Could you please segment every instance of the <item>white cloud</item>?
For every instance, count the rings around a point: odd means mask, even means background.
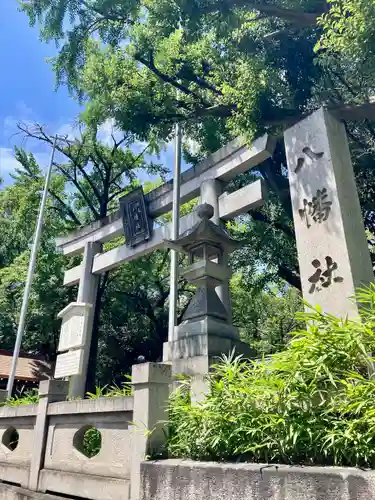
[[[10,148],[0,147],[0,176],[2,177],[10,172],[14,171],[15,168],[20,166],[19,162],[14,158],[13,150]]]
[[[108,119],[99,127],[97,136],[99,140],[105,144],[105,145],[109,146],[113,145],[113,137],[117,141],[121,140],[124,134],[115,126],[115,121],[112,119]]]
[[[123,137],[123,133],[120,130],[116,128],[115,123],[113,119],[108,119],[99,127],[98,131],[97,136],[100,141],[106,145],[111,146],[113,143],[113,136],[117,142],[119,140]],[[81,134],[81,127],[76,123],[65,123],[58,128],[56,132],[59,136],[66,137],[70,140],[80,139]]]
[[[28,106],[23,100],[21,100],[16,103],[17,115],[23,117],[23,119],[29,118],[30,119],[34,118],[34,113],[33,109]]]
[[[76,123],[65,123],[59,127],[55,133],[59,136],[64,137],[68,138],[67,139],[72,141],[76,139],[80,139],[81,135],[81,130],[80,126]]]
[[[21,164],[18,162],[14,156],[14,152],[12,148],[0,147],[0,177],[3,181],[3,184],[6,185],[12,182],[12,180],[9,174],[14,173],[16,168],[21,168]],[[42,171],[46,170],[49,163],[50,153],[48,152],[39,151],[39,152],[34,153],[35,158]]]

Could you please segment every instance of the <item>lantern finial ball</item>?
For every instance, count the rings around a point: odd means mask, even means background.
[[[205,203],[200,205],[197,208],[197,214],[199,218],[203,220],[206,219],[208,220],[212,218],[214,214],[214,210],[212,205]]]

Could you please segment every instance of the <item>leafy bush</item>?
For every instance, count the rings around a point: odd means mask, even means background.
[[[372,354],[375,350],[375,285],[360,291],[358,295],[363,306],[362,321],[339,320],[316,309],[309,313],[300,313],[297,318],[308,323],[307,329],[293,333],[286,350],[259,361],[247,361],[239,357],[222,358],[208,377],[211,391],[201,403],[191,405],[187,379],[170,398],[170,431],[168,447],[170,457],[186,457],[203,460],[226,460],[352,466],[375,467],[375,379]]]
[[[31,389],[31,390],[23,392],[12,397],[7,399],[2,405],[10,406],[12,407],[31,404],[37,404],[39,401],[39,393],[38,389]]]
[[[110,386],[105,386],[103,387],[97,386],[95,393],[88,392],[86,395],[87,399],[96,399],[102,397],[114,397],[129,396],[132,394],[131,381],[131,376],[125,375],[125,381],[120,385],[114,384]],[[33,389],[18,394],[8,399],[4,402],[0,403],[0,406],[12,406],[10,407],[39,403],[39,389]],[[82,398],[73,398],[77,400]]]
[[[82,445],[85,455],[89,458],[96,456],[100,451],[102,444],[102,440],[101,433],[95,427],[91,427],[85,432]]]
[[[96,386],[95,393],[88,392],[86,395],[88,399],[97,399],[101,397],[112,397],[131,396],[132,392],[131,381],[131,376],[125,374],[125,381],[121,383],[121,385],[114,384],[110,386],[106,385],[102,387]]]

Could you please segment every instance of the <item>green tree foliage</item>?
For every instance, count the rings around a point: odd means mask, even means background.
[[[80,138],[72,142],[65,139],[59,139],[42,240],[29,308],[28,322],[23,347],[26,351],[44,354],[53,361],[56,355],[60,326],[57,314],[65,305],[76,298],[76,288],[67,288],[62,286],[64,269],[79,264],[79,258],[65,259],[55,248],[55,237],[75,228],[78,224],[105,216],[118,207],[118,196],[139,185],[137,178],[139,172],[164,175],[164,169],[156,164],[144,162],[143,155],[132,152],[127,141],[112,137],[112,144],[103,143],[85,131]],[[146,258],[125,264],[119,268],[102,276],[97,298],[97,312],[92,349],[91,390],[96,382],[105,383],[119,380],[141,354],[148,360],[160,359],[162,346],[167,336],[169,283],[169,256],[167,252],[155,252]],[[16,157],[21,164],[14,178],[14,183],[0,192],[0,226],[3,236],[0,252],[0,325],[1,345],[9,350],[13,348],[34,230],[44,181],[42,173],[33,156],[16,149]],[[51,145],[51,139],[40,125],[26,127],[20,123],[20,128],[29,139],[39,140]],[[107,250],[123,243],[123,237],[103,246]],[[188,297],[190,293],[181,282],[181,297]],[[193,202],[186,205],[182,210],[191,211]],[[155,184],[147,182],[145,191],[153,188]],[[187,299],[182,299],[183,306]]]
[[[118,208],[118,197],[140,185],[137,176],[140,171],[153,175],[157,174],[164,176],[165,168],[152,162],[146,163],[144,159],[145,148],[139,153],[134,152],[132,134],[121,135],[113,129],[109,140],[104,142],[99,139],[100,133],[98,127],[89,129],[82,126],[77,132],[76,138],[72,140],[61,136],[57,141],[56,149],[57,153],[54,166],[63,187],[63,196],[52,186],[50,192],[53,202],[53,208],[60,218],[67,221],[67,227],[71,229],[95,220],[102,219]],[[96,364],[98,357],[98,347],[102,333],[111,329],[104,324],[100,327],[100,318],[107,287],[109,281],[121,280],[121,269],[113,272],[102,275],[97,294],[93,334],[90,354],[89,377],[88,388],[92,389],[95,383]],[[19,123],[19,130],[26,138],[42,142],[52,147],[53,140],[40,124],[31,125]],[[34,158],[19,150],[17,157],[25,171],[25,175],[31,180],[39,178],[33,169],[35,165]],[[132,286],[133,278],[128,276],[127,286]],[[62,267],[57,280],[62,281],[63,272]],[[150,142],[147,147],[151,152],[155,150]],[[121,244],[120,240],[113,245]]]
[[[119,191],[113,190],[114,199],[108,200],[96,163],[112,158],[109,148],[97,152],[89,145],[100,124],[111,118],[128,140],[141,139],[154,146],[161,140],[169,139],[176,119],[184,125],[185,157],[195,162],[241,132],[250,140],[268,130],[280,137],[281,130],[303,114],[325,103],[334,106],[347,102],[364,103],[373,93],[372,23],[365,23],[366,16],[372,16],[373,2],[365,1],[324,0],[105,0],[81,1],[75,0],[24,0],[21,4],[32,24],[40,26],[42,39],[59,43],[58,57],[53,61],[58,83],[67,84],[86,106],[82,118],[88,126],[85,133],[91,157],[78,144],[74,146],[62,145],[64,155],[68,154],[69,172],[60,164],[60,173],[78,177],[81,191],[74,185],[78,196],[75,208],[85,212],[79,222],[96,219],[111,210]],[[241,218],[231,229],[248,241],[247,246],[232,258],[234,270],[241,270],[246,282],[261,291],[271,282],[282,288],[283,279],[296,288],[300,287],[284,147],[279,140],[273,157],[260,165],[254,174],[246,174],[233,182],[229,189],[247,184],[256,177],[263,177],[271,195],[265,207]],[[374,234],[374,185],[375,159],[373,122],[365,119],[359,123],[346,122],[366,227],[369,233]],[[97,171],[96,178],[90,173],[90,183],[83,174],[88,165]],[[44,140],[41,130],[30,134]],[[125,174],[128,186],[134,182]],[[126,154],[115,148],[119,155]]]
[[[0,229],[2,236],[0,246],[0,345],[6,349],[13,349],[30,255],[30,248],[33,239],[43,185],[42,173],[32,157],[26,157],[23,151],[16,149],[16,157],[28,161],[28,170],[17,169],[13,177],[14,183],[0,191]],[[44,224],[44,229],[33,287],[30,300],[27,328],[27,333],[24,338],[23,347],[26,351],[42,354],[53,360],[56,352],[60,325],[57,314],[72,298],[71,291],[62,287],[62,279],[64,264],[63,257],[55,251],[54,237],[65,230],[66,225],[64,220],[57,216],[54,210],[53,202],[49,199]],[[64,198],[63,188],[64,183],[59,176],[54,176],[51,185],[57,196]]]
[[[53,0],[37,0],[21,3],[32,24],[41,23],[42,39],[62,42],[62,46],[54,65],[59,82],[67,82],[71,89],[90,99],[85,115],[88,120],[112,116],[120,128],[133,131],[142,137],[155,133],[164,136],[170,132],[172,123],[177,119],[186,121],[187,133],[198,141],[203,152],[214,149],[229,135],[244,133],[251,137],[270,120],[276,121],[303,109],[311,95],[311,85],[319,76],[320,69],[313,64],[314,56],[313,47],[320,40],[321,28],[316,25],[317,17],[325,11],[325,3],[321,0],[296,0],[265,2],[239,1],[235,2],[168,0],[125,1],[120,0],[84,2]],[[95,35],[100,36],[100,42],[95,41]]]
[[[372,21],[375,16],[375,6],[373,0],[328,0],[330,8],[319,20],[318,23],[323,29],[323,34],[317,45],[317,49],[323,49],[333,56],[343,56],[347,60],[361,64],[365,66],[363,70],[370,73],[374,71],[374,60],[375,32]]]
[[[118,134],[113,127],[109,140],[105,142],[100,139],[100,130],[97,124],[90,129],[86,127],[76,128],[76,136],[73,140],[67,136],[58,138],[56,145],[57,156],[55,162],[55,168],[72,194],[68,200],[61,200],[59,195],[51,188],[51,194],[56,202],[56,209],[75,226],[85,224],[105,217],[117,207],[117,198],[139,185],[137,174],[141,170],[150,175],[164,175],[166,171],[165,167],[151,162],[145,162],[144,155],[147,148],[151,152],[155,152],[155,144],[150,142],[138,155],[131,147],[134,142],[134,136],[130,134]],[[18,129],[25,139],[37,141],[52,147],[53,139],[39,123],[32,124],[18,123]],[[34,175],[30,170],[30,157],[24,154],[18,154],[17,158],[30,176]]]
[[[59,83],[66,82],[74,92],[89,99],[85,115],[89,122],[113,117],[120,128],[132,131],[143,138],[155,134],[165,137],[176,119],[186,122],[186,134],[197,140],[202,153],[213,150],[229,135],[243,133],[249,137],[259,134],[266,127],[282,124],[323,101],[334,102],[362,100],[372,92],[371,75],[373,65],[374,30],[370,21],[375,14],[372,0],[279,0],[265,1],[239,0],[232,2],[212,0],[119,1],[95,0],[91,2],[35,0],[21,2],[23,10],[28,14],[31,24],[41,23],[42,38],[47,41],[54,40],[62,44],[54,65]],[[348,75],[355,76],[354,96],[344,91]]]
[[[126,0],[94,0],[90,2],[78,2],[74,0],[36,0],[21,3],[32,24],[40,23],[42,38],[47,41],[54,40],[61,44],[58,57],[53,62],[59,83],[67,83],[85,102],[84,120],[94,125],[111,117],[119,128],[144,140],[166,139],[170,136],[174,122],[178,120],[184,124],[185,155],[193,162],[216,149],[236,134],[244,134],[249,140],[267,130],[277,133],[304,113],[325,103],[331,107],[346,102],[363,103],[372,95],[372,23],[365,20],[372,17],[373,2],[369,0],[354,1],[332,0],[242,0],[230,1],[204,0]],[[300,287],[283,146],[279,141],[273,158],[260,165],[258,173],[265,181],[271,193],[267,208],[250,213],[253,223],[248,223],[249,260],[256,260],[293,286]],[[374,233],[374,207],[373,184],[375,168],[374,125],[368,120],[347,124],[366,227]],[[285,248],[286,260],[281,261]],[[250,182],[249,176],[241,182]]]
[[[168,332],[169,263],[169,253],[158,251],[146,257],[127,263],[110,275],[106,293],[103,299],[101,318],[102,325],[99,340],[99,363],[97,377],[103,384],[112,381],[119,383],[132,364],[136,363],[139,355],[143,356],[148,361],[162,360],[162,344],[167,340]]]
[[[250,344],[259,355],[274,353],[283,349],[289,339],[289,334],[301,325],[295,318],[297,312],[303,309],[300,293],[294,288],[290,287],[279,290],[277,286],[272,286],[265,290],[255,287],[254,282],[245,279],[243,275],[237,274],[231,279],[231,287],[234,324],[239,326],[241,339]]]
[[[191,405],[189,397],[188,383],[183,384],[171,398],[169,450],[170,456],[196,459],[254,461],[264,463],[307,464],[375,467],[375,429],[373,400],[375,392],[375,381],[373,375],[373,359],[369,354],[375,350],[374,323],[375,286],[359,293],[365,307],[362,313],[362,321],[341,320],[322,313],[317,310],[299,316],[309,323],[308,329],[295,332],[286,350],[262,361],[248,362],[239,358],[224,359],[209,376],[211,391],[201,403]]]

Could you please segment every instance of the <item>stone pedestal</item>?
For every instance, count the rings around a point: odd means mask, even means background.
[[[84,397],[85,393],[91,343],[92,332],[94,321],[97,294],[100,278],[100,276],[92,273],[92,268],[95,255],[100,252],[102,248],[102,244],[98,242],[88,242],[85,247],[81,270],[82,272],[79,284],[77,302],[82,302],[92,304],[92,308],[87,323],[87,330],[85,342],[83,349],[82,370],[80,374],[70,377],[70,382],[69,393],[72,398],[80,397]]]
[[[146,363],[138,365],[133,365],[132,370],[133,404],[133,422],[129,429],[131,434],[131,476],[130,480],[131,488],[131,500],[140,500],[141,496],[141,483],[140,464],[146,459],[147,455],[161,453],[164,448],[168,431],[167,426],[168,417],[167,410],[170,387],[171,387],[171,367],[166,364],[158,363]]]
[[[39,392],[40,400],[38,406],[34,431],[33,452],[31,457],[29,483],[29,489],[34,491],[38,490],[39,479],[40,471],[43,466],[43,462],[47,438],[48,416],[48,407],[50,403],[52,403],[65,400],[68,394],[69,383],[67,381],[57,380],[46,380],[39,383]]]
[[[172,371],[173,375],[184,374],[191,377],[191,396],[193,401],[200,401],[208,389],[206,378],[211,366],[217,362],[222,355],[229,355],[233,352],[237,355],[242,355],[247,358],[254,358],[254,353],[248,344],[240,341],[237,328],[233,326],[209,317],[193,322],[187,321],[176,328],[175,334],[176,340],[171,342],[164,343],[163,350],[163,361],[172,363]]]

